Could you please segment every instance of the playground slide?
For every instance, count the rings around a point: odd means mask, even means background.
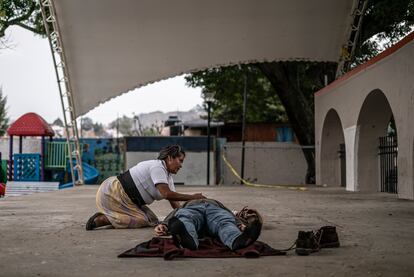
[[[88,164],[84,162],[82,163],[83,167],[84,178],[85,184],[96,184],[97,181],[100,173],[97,169]],[[59,189],[65,189],[63,188],[73,187],[73,182],[67,182],[69,183],[61,184],[59,187]],[[67,170],[70,171],[70,169]]]

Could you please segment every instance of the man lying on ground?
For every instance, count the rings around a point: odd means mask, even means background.
[[[232,250],[240,249],[248,246],[256,241],[260,235],[263,222],[261,215],[255,210],[245,207],[239,212],[232,212],[217,200],[211,199],[198,199],[188,201],[181,207],[174,210],[166,217],[162,223],[156,226],[154,230],[157,236],[159,236],[171,234],[176,242],[180,244],[182,247],[194,250],[198,249],[199,242],[199,238],[208,237],[217,238],[225,245]]]

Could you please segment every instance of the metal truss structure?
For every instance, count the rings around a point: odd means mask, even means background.
[[[83,169],[82,164],[79,137],[72,93],[69,75],[66,66],[66,60],[62,42],[60,35],[58,22],[55,13],[55,9],[52,0],[39,0],[44,24],[49,41],[53,59],[58,85],[62,107],[66,134],[69,157],[69,161],[73,184],[76,185],[80,185],[84,183]]]
[[[350,70],[353,55],[354,56],[356,44],[358,39],[363,17],[365,11],[367,6],[368,0],[359,0],[353,12],[353,19],[349,34],[347,43],[342,47],[341,56],[338,65],[336,75],[336,79]]]

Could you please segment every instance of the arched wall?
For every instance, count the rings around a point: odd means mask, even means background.
[[[323,185],[332,186],[341,186],[341,162],[339,152],[340,148],[340,144],[344,143],[344,138],[342,125],[338,114],[335,109],[330,109],[326,115],[325,120],[323,126],[321,142],[321,176],[320,181]]]
[[[379,161],[378,157],[379,137],[385,136],[387,133],[387,127],[393,113],[386,97],[382,91],[377,89],[368,94],[361,108],[356,126],[359,126],[357,154],[358,163],[357,174],[358,177],[357,182],[357,190],[375,192],[379,190]]]
[[[343,128],[344,139],[346,146],[346,187],[347,191],[378,191],[379,186],[378,137],[385,135],[389,118],[393,115],[395,120],[398,137],[398,198],[414,199],[414,127],[412,123],[414,116],[414,83],[411,78],[414,74],[414,64],[411,59],[414,55],[414,31],[397,44],[382,53],[378,56],[348,73],[315,94],[315,127],[316,179],[318,185],[322,185],[323,166],[322,151],[322,141],[325,117],[330,110],[334,109],[337,113]]]

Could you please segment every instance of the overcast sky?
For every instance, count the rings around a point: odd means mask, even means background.
[[[0,49],[0,85],[3,89],[3,95],[7,95],[8,116],[13,120],[28,112],[35,112],[42,116],[46,121],[51,122],[58,118],[63,119],[61,104],[48,41],[18,27],[12,27],[6,32],[12,49]],[[120,116],[125,115],[131,117],[133,113],[137,114],[155,111],[186,111],[202,103],[201,94],[201,89],[187,88],[183,75],[167,80],[158,82],[141,88],[113,99],[99,106],[85,115],[91,117],[94,121],[106,124]]]

